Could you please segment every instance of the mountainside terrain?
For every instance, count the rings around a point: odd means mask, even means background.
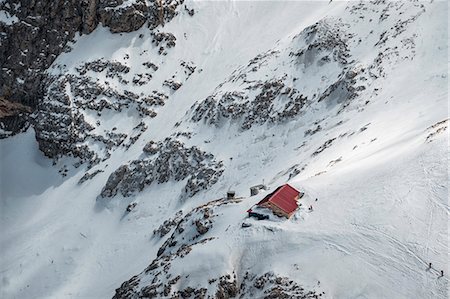
[[[20,1],[0,1],[0,36],[2,71],[0,78],[1,227],[0,296],[8,298],[448,298],[448,218],[448,9],[446,1],[296,1],[152,1],[148,0]],[[283,219],[270,213],[267,220],[248,219],[246,211],[279,186],[288,183],[305,193],[293,218]],[[263,183],[269,189],[251,197],[249,187]],[[229,190],[237,192],[234,200],[224,198]]]

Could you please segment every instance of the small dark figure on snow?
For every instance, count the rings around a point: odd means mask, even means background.
[[[315,200],[317,203],[318,199],[318,198],[316,198]]]
[[[441,274],[440,277],[443,277],[444,276],[444,272],[445,271],[441,270]]]
[[[432,263],[430,262],[428,266],[428,270],[430,270],[432,267]]]
[[[311,204],[309,208],[308,207],[309,211],[313,211],[313,208]]]

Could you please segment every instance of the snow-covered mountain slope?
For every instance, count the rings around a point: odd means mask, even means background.
[[[108,28],[98,27],[91,34],[80,36],[70,45],[71,51],[61,54],[48,71],[48,88],[34,115],[34,130],[1,141],[1,295],[7,298],[133,298],[143,297],[220,298],[448,298],[448,138],[447,3],[442,1],[426,2],[345,2],[333,1],[295,2],[213,2],[193,1],[177,7],[178,13],[165,25],[150,29],[146,26],[129,33],[112,34]],[[269,220],[258,221],[246,218],[246,211],[268,193],[249,198],[249,187],[263,182],[271,189],[288,182],[306,193],[294,218],[285,220],[272,215]],[[239,198],[231,202],[221,199],[230,188]]]

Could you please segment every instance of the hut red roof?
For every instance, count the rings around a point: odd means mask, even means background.
[[[279,187],[272,193],[268,195],[262,200],[257,204],[259,205],[263,204],[268,201],[272,203],[281,209],[288,214],[289,214],[296,210],[298,206],[297,201],[300,192],[296,189],[288,184]]]

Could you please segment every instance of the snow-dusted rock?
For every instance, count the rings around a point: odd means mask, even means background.
[[[213,94],[204,100],[196,103],[192,108],[191,120],[197,122],[203,120],[210,124],[218,126],[223,123],[223,119],[231,119],[239,122],[243,130],[249,130],[252,126],[267,123],[279,124],[301,116],[314,101],[320,102],[328,98],[328,102],[342,103],[351,100],[357,96],[357,90],[365,89],[356,87],[355,72],[347,73],[346,69],[355,62],[349,62],[350,54],[348,47],[348,40],[353,36],[346,32],[346,25],[341,22],[330,20],[323,20],[303,30],[293,38],[289,46],[282,49],[274,49],[258,55],[249,62],[247,66],[238,69],[224,82],[218,86]],[[327,65],[336,65],[337,78],[332,81],[328,80],[315,90],[305,84],[302,73],[308,72],[309,68],[314,72],[327,69]],[[228,86],[235,84],[239,82],[240,89],[230,92]],[[288,72],[281,73],[278,69],[281,64],[287,65]],[[272,78],[266,79],[268,71]]]
[[[101,0],[99,4],[98,15],[99,13],[99,19],[102,24],[110,28],[111,32],[115,33],[124,32],[129,32],[134,31],[142,27],[147,20],[148,8],[145,0],[122,1],[124,0]]]
[[[111,197],[115,195],[119,192],[124,196],[130,196],[155,182],[159,184],[168,182],[169,180],[180,181],[187,180],[181,196],[184,199],[192,196],[202,190],[204,190],[216,183],[223,172],[223,163],[219,161],[211,154],[203,151],[196,147],[187,147],[180,141],[172,138],[168,138],[157,143],[150,141],[143,149],[149,155],[142,159],[133,161],[127,164],[122,166],[112,173],[101,193],[101,197]]]

